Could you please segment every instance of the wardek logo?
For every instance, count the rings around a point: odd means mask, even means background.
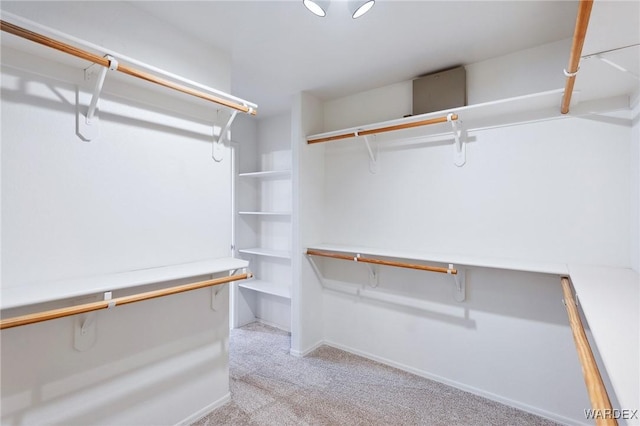
[[[626,419],[624,420],[638,419],[638,410],[634,410],[626,409],[622,410],[618,409],[584,409],[586,419],[594,420],[599,419]]]

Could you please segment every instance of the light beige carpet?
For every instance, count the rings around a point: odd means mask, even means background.
[[[556,423],[460,390],[423,378],[326,346],[321,347],[305,358],[289,356],[290,334],[258,323],[253,323],[230,332],[230,374],[231,402],[209,414],[194,424],[198,426],[229,425],[431,425],[453,426],[488,425],[555,425]]]

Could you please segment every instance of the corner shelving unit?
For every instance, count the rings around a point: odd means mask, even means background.
[[[235,194],[235,204],[234,249],[236,256],[249,261],[249,268],[255,278],[238,283],[233,302],[234,313],[231,320],[233,326],[238,327],[256,320],[289,331],[291,327],[291,296],[292,192],[291,151],[289,130],[291,124],[266,118],[255,125],[255,138],[250,136],[238,145],[236,159]]]

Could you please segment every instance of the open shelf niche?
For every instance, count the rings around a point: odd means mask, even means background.
[[[234,248],[235,256],[249,261],[249,268],[255,277],[237,285],[232,293],[232,327],[238,327],[256,320],[288,331],[291,327],[291,289],[292,189],[291,169],[290,116],[286,114],[260,120],[242,120],[237,123],[234,136],[235,144],[234,201]]]

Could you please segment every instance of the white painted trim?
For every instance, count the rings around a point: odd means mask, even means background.
[[[211,412],[221,407],[231,401],[231,393],[229,392],[217,400],[194,413],[176,424],[175,426],[186,426],[190,425],[199,420],[207,415]]]
[[[297,357],[305,357],[317,349],[325,344],[325,342],[323,341],[319,341],[310,347],[302,351],[291,349],[290,350],[290,355]]]
[[[566,425],[577,426],[583,426],[590,425],[590,423],[580,423],[572,419],[526,404],[510,399],[473,387],[432,374],[423,370],[417,369],[404,364],[395,362],[386,358],[373,355],[367,352],[361,351],[348,346],[329,341],[323,341],[318,346],[322,344],[372,360],[416,375],[425,378],[477,395],[502,404]]]

